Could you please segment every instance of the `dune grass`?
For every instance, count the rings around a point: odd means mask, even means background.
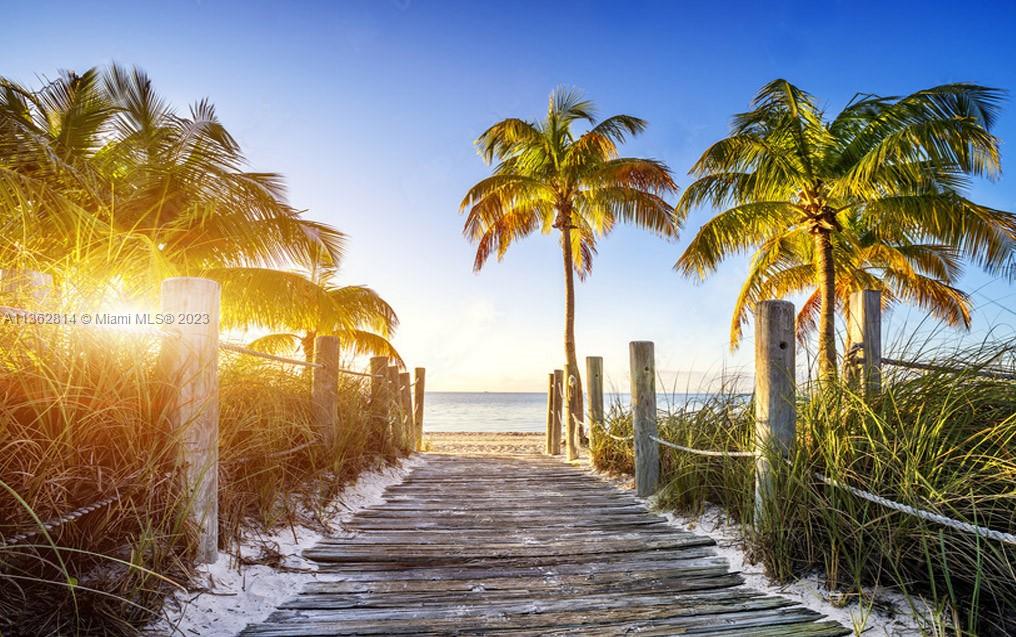
[[[0,632],[4,635],[79,634],[129,635],[156,617],[166,593],[192,575],[193,529],[188,528],[175,467],[176,439],[166,423],[167,387],[158,375],[158,340],[147,337],[49,326],[32,327],[0,326],[0,438],[5,444],[0,459],[0,580]],[[399,455],[386,433],[387,423],[372,416],[368,386],[355,376],[340,378],[341,433],[333,454],[314,444],[289,452],[315,439],[309,405],[310,375],[239,356],[220,356],[220,541],[227,552],[243,534],[311,518],[343,486],[363,470]],[[69,523],[8,543],[8,539],[39,529],[39,523],[118,494],[116,500]]]
[[[816,473],[899,502],[1005,532],[1016,533],[1016,383],[980,377],[970,372],[914,371],[886,368],[881,395],[866,399],[850,384],[804,386],[799,390],[797,447],[788,462],[772,457],[776,493],[758,524],[754,526],[754,461],[750,458],[709,458],[661,447],[662,485],[657,497],[659,506],[697,515],[709,503],[720,506],[733,521],[744,523],[747,551],[775,578],[784,581],[819,571],[830,587],[853,595],[873,585],[891,586],[903,592],[913,606],[907,610],[927,621],[929,634],[1012,635],[1016,630],[1016,547],[895,512],[818,481]],[[702,449],[751,450],[754,424],[751,403],[729,392],[719,392],[698,409],[678,409],[660,413],[661,438]],[[599,435],[594,452],[595,465],[605,471],[631,472],[631,446]],[[974,350],[938,357],[937,364],[979,367],[991,359],[996,366],[1005,347],[987,344]],[[606,421],[607,430],[617,435],[631,434],[631,415],[615,405]]]

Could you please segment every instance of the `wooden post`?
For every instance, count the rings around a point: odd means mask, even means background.
[[[401,411],[405,445],[405,449],[407,453],[414,451],[419,444],[416,438],[416,430],[413,420],[413,413],[411,387],[411,376],[409,372],[403,372],[399,374],[399,379],[401,403]]]
[[[319,336],[315,337],[314,362],[321,366],[312,369],[312,411],[316,427],[323,443],[330,450],[337,440],[339,344],[337,336]]]
[[[590,447],[595,449],[597,438],[597,430],[604,426],[603,383],[603,357],[586,357],[586,369],[587,397],[589,409],[588,419],[589,425]]]
[[[370,359],[371,387],[371,405],[372,417],[377,431],[390,440],[391,436],[391,430],[387,416],[390,403],[388,396],[388,378],[387,374],[388,364],[388,357],[382,356],[375,356]]]
[[[546,419],[545,448],[545,452],[548,456],[553,454],[552,446],[554,419],[554,393],[555,389],[554,376],[554,372],[548,373],[547,396]]]
[[[634,436],[635,479],[637,495],[644,497],[651,496],[657,489],[660,472],[660,461],[659,444],[650,438],[658,436],[655,379],[654,346],[652,342],[642,341],[630,342],[630,368],[631,402]]]
[[[786,456],[794,446],[796,430],[795,312],[794,306],[791,302],[770,300],[759,303],[756,312],[755,403],[756,433],[756,449],[759,453],[756,463],[755,524],[759,524],[765,514],[765,503],[772,498],[772,477],[768,454],[775,453]]]
[[[182,468],[189,502],[189,514],[199,530],[197,557],[198,563],[211,563],[217,560],[218,534],[218,432],[219,416],[217,363],[218,357],[220,288],[217,282],[201,278],[180,277],[165,279],[162,284],[162,312],[177,317],[184,315],[188,319],[176,321],[173,326],[176,333],[163,339],[163,359],[176,393],[171,419],[174,430],[179,437],[179,462]]]
[[[564,369],[564,428],[566,435],[566,460],[571,461],[578,459],[578,446],[575,408],[576,402],[575,393],[581,391],[571,365],[566,363]]]
[[[425,368],[417,367],[414,371],[415,380],[414,389],[414,399],[413,403],[414,411],[414,423],[416,446],[415,450],[419,452],[423,450],[423,434],[425,391]]]
[[[401,401],[399,385],[399,369],[397,365],[389,364],[386,370],[387,385],[386,394],[387,398],[386,415],[391,427],[392,437],[397,448],[401,450],[405,448],[405,433],[401,413]]]
[[[560,455],[561,451],[562,433],[563,378],[565,377],[563,370],[554,370],[553,375],[553,402],[552,406],[553,416],[553,420],[551,432],[551,455]]]
[[[881,292],[874,290],[862,290],[852,294],[849,300],[848,319],[848,341],[853,345],[861,345],[860,377],[863,384],[865,395],[874,396],[880,392],[882,347],[881,338]]]

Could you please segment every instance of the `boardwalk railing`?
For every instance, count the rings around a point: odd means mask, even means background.
[[[604,426],[601,399],[599,411],[590,410],[589,420],[593,442],[601,435],[633,446],[636,491],[639,496],[648,497],[658,490],[660,475],[660,447],[722,460],[750,458],[755,461],[755,519],[758,524],[765,513],[774,509],[765,503],[773,497],[771,460],[789,463],[796,436],[796,370],[794,329],[795,309],[792,303],[784,301],[763,301],[756,309],[754,413],[756,423],[754,448],[750,450],[716,450],[687,447],[661,438],[658,432],[653,343],[641,341],[630,342],[631,403],[633,435],[617,437]],[[881,356],[881,297],[878,291],[865,290],[851,297],[848,327],[847,373],[869,394],[880,391],[883,365],[919,370],[975,375],[1004,380],[1016,380],[1015,374],[979,366],[953,366],[895,360]],[[889,509],[983,538],[1016,545],[1016,535],[989,528],[895,501],[815,472],[814,478],[824,484]],[[587,359],[587,364],[598,373],[587,373],[589,396],[602,396],[602,358]],[[548,433],[560,434],[560,406],[552,392],[548,408]],[[556,383],[551,383],[551,391],[558,391]]]
[[[176,277],[163,280],[161,295],[162,315],[173,315],[172,325],[148,334],[161,339],[160,359],[166,366],[174,393],[171,423],[180,436],[178,459],[187,497],[187,514],[198,530],[196,559],[200,563],[213,563],[218,555],[219,393],[219,350],[311,370],[311,393],[309,397],[317,439],[273,454],[269,457],[283,457],[316,445],[329,449],[334,448],[341,423],[339,411],[338,378],[339,374],[370,378],[373,418],[390,423],[388,436],[404,454],[422,448],[424,368],[415,368],[416,382],[410,383],[408,373],[403,373],[384,356],[371,359],[370,373],[344,369],[339,366],[339,338],[324,334],[315,338],[314,361],[309,361],[270,354],[219,340],[220,288],[216,281],[193,277]],[[3,539],[0,546],[10,546],[74,521],[86,514],[119,501],[127,493],[118,489],[117,493],[47,521],[36,519],[37,528]],[[30,272],[30,296],[37,302],[50,296],[51,280]],[[0,317],[24,319],[42,314],[39,310],[0,306]],[[415,409],[410,391],[415,384],[416,390]]]

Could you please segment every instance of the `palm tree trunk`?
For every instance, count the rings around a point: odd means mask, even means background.
[[[836,378],[835,303],[835,272],[832,252],[831,231],[825,228],[816,228],[813,233],[816,259],[816,277],[821,299],[819,314],[818,337],[819,380],[830,380]]]
[[[577,445],[580,441],[575,438],[581,432],[583,417],[583,402],[581,376],[577,362],[574,327],[575,312],[574,269],[571,245],[571,229],[568,221],[562,226],[562,240],[563,262],[565,273],[565,353],[567,365],[575,384],[569,386],[569,377],[565,377],[565,396],[571,399],[565,401],[566,431],[576,433],[566,436],[567,448],[567,456],[569,460],[577,458]]]

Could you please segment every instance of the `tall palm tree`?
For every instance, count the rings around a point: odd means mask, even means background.
[[[675,266],[680,272],[705,278],[725,257],[786,238],[808,235],[813,243],[815,284],[818,290],[819,374],[826,379],[836,374],[835,322],[836,268],[833,237],[843,230],[846,217],[856,215],[863,228],[884,244],[928,243],[952,246],[988,270],[998,270],[1012,257],[1016,243],[1016,216],[974,203],[962,195],[971,176],[995,177],[1000,171],[998,140],[989,132],[997,116],[1002,93],[995,89],[961,83],[938,86],[903,97],[857,96],[834,118],[828,121],[812,96],[781,78],[764,86],[752,102],[752,110],[735,116],[730,136],[710,146],[690,171],[698,179],[684,191],[676,210],[682,222],[691,209],[704,203],[723,210],[702,226]]]
[[[511,117],[495,123],[476,140],[480,155],[489,164],[495,163],[493,174],[469,188],[459,208],[466,216],[463,234],[477,245],[473,269],[478,272],[493,253],[500,260],[512,244],[539,230],[545,234],[558,230],[565,278],[565,358],[577,386],[581,387],[576,355],[574,328],[575,310],[574,275],[582,279],[590,272],[598,239],[609,233],[617,223],[630,223],[664,237],[676,237],[677,229],[672,207],[663,197],[678,190],[667,167],[657,160],[619,157],[618,146],[645,129],[646,121],[629,115],[615,115],[597,122],[593,104],[572,90],[556,89],[550,96],[546,117],[538,123]],[[571,406],[580,425],[582,416],[582,393],[576,391]],[[590,128],[580,135],[572,129],[578,123],[586,123]]]
[[[858,226],[859,219],[855,215],[844,219],[844,230],[832,236],[836,286],[836,306],[845,314],[850,294],[860,290],[870,289],[882,291],[883,310],[901,302],[913,303],[952,326],[970,328],[970,297],[953,285],[962,273],[962,259],[959,251],[950,246],[931,244],[888,244]],[[759,301],[803,293],[808,296],[799,310],[796,323],[798,337],[802,342],[817,329],[821,295],[815,284],[815,245],[808,234],[799,233],[790,237],[782,236],[765,244],[753,255],[746,278],[734,307],[730,336],[732,349],[738,346],[750,315]]]
[[[389,340],[398,326],[398,318],[392,307],[370,287],[356,285],[340,286],[335,284],[336,268],[317,263],[303,271],[282,270],[248,267],[219,268],[202,271],[202,276],[218,281],[222,287],[222,326],[228,328],[262,327],[274,331],[251,342],[252,347],[270,353],[289,353],[302,349],[306,361],[313,361],[315,337],[319,335],[338,336],[342,350],[353,355],[370,354],[387,356],[402,364],[399,353]]]

